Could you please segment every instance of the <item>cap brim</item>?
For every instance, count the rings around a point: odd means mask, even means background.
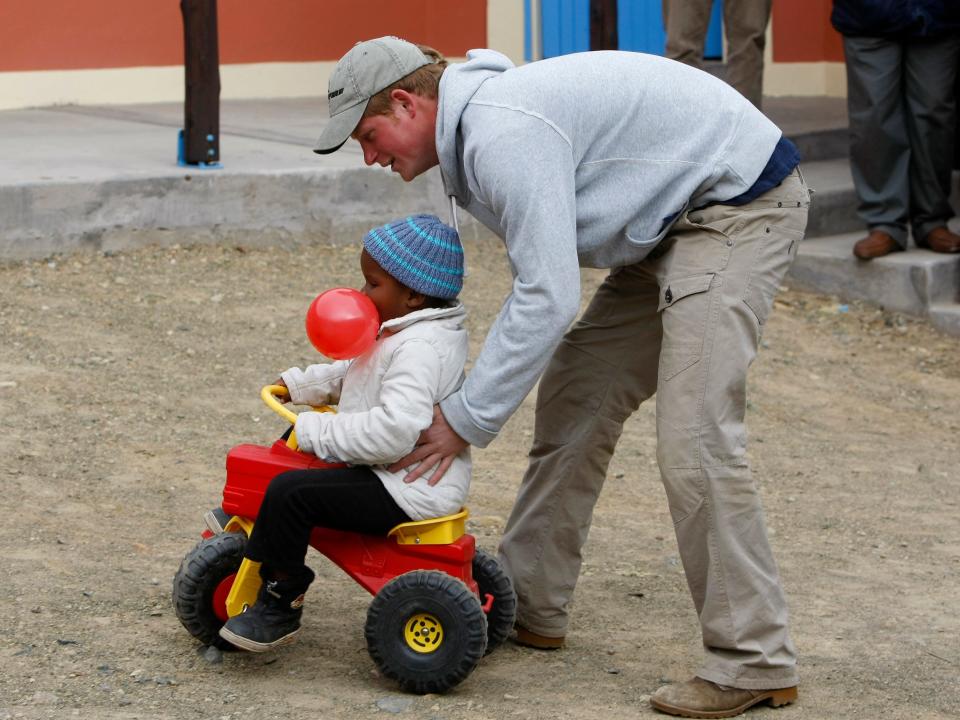
[[[343,145],[353,132],[361,119],[369,101],[367,100],[344,110],[330,118],[315,146],[314,151],[319,154],[327,154],[335,152]]]

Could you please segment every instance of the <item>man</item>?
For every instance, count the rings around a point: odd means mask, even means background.
[[[908,3],[883,0],[835,0],[831,17],[832,24],[843,36],[848,84],[851,169],[859,201],[859,214],[869,233],[855,244],[852,252],[859,260],[869,260],[907,249],[908,226],[917,246],[941,253],[960,253],[960,235],[949,230],[946,223],[954,214],[949,201],[953,152],[957,122],[955,84],[960,56],[960,3],[929,0]]]
[[[785,704],[797,698],[796,657],[787,629],[786,604],[768,542],[760,503],[745,460],[745,380],[775,293],[804,233],[809,202],[794,146],[738,92],[703,72],[663,58],[623,52],[584,53],[516,67],[493,50],[470,51],[467,63],[454,66],[397,38],[381,38],[356,45],[338,64],[329,82],[330,120],[315,150],[332,153],[352,135],[360,142],[366,163],[390,167],[406,181],[439,164],[447,193],[505,241],[514,276],[512,288],[462,389],[442,401],[418,448],[396,467],[422,462],[408,480],[439,464],[434,482],[460,448],[489,445],[542,373],[532,456],[502,542],[501,555],[518,593],[518,641],[544,648],[561,646],[592,512],[625,418],[656,391],[658,457],[691,593],[701,621],[706,660],[693,680],[661,688],[650,700],[659,710],[682,715],[738,714],[756,703]],[[612,268],[584,316],[568,333],[579,308],[579,266]]]

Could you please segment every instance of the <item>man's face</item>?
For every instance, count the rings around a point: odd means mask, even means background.
[[[435,141],[436,101],[431,101],[400,91],[394,91],[403,95],[394,100],[392,113],[385,115],[373,115],[362,118],[352,136],[361,144],[366,165],[378,164],[399,174],[403,180],[409,181],[437,164],[438,160]]]

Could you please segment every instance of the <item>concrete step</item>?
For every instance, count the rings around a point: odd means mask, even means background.
[[[932,304],[929,309],[929,317],[931,324],[941,331],[947,334],[960,337],[960,302],[945,302]]]
[[[813,130],[796,134],[787,134],[788,138],[793,141],[798,148],[803,162],[807,163],[818,161],[836,159],[843,159],[845,163],[849,156],[849,132],[847,128],[839,128],[835,129]]]
[[[764,99],[763,110],[797,146],[805,164],[822,160],[843,159],[849,157],[849,134],[846,98],[770,97]]]
[[[835,159],[801,163],[801,168],[808,185],[814,191],[806,233],[807,238],[825,237],[857,231],[865,233],[866,227],[857,214],[857,207],[859,202],[854,186],[848,158]],[[960,214],[960,171],[954,171],[952,178],[952,191],[950,200],[955,212]]]
[[[940,329],[951,334],[960,334],[960,255],[945,255],[922,249],[911,249],[866,262],[858,260],[851,254],[854,243],[863,236],[862,231],[804,240],[789,274],[791,284],[810,290],[834,295],[846,300],[861,300],[895,311],[927,318]]]
[[[807,237],[820,237],[856,231],[863,228],[863,223],[856,214],[858,201],[854,188],[849,162],[846,158],[801,163],[801,170],[808,185],[813,192],[807,228]]]

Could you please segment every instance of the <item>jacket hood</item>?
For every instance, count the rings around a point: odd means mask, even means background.
[[[461,323],[466,316],[466,309],[458,300],[445,307],[429,308],[418,310],[382,323],[380,330],[380,334],[386,331],[396,333],[421,321],[430,320],[449,319],[457,323]]]
[[[441,78],[439,89],[440,106],[438,111],[436,127],[436,143],[446,194],[455,196],[461,205],[465,204],[467,192],[465,182],[460,173],[459,155],[462,149],[458,145],[458,131],[461,115],[482,84],[492,78],[515,66],[504,54],[488,49],[475,49],[467,52],[467,62],[448,66]]]

